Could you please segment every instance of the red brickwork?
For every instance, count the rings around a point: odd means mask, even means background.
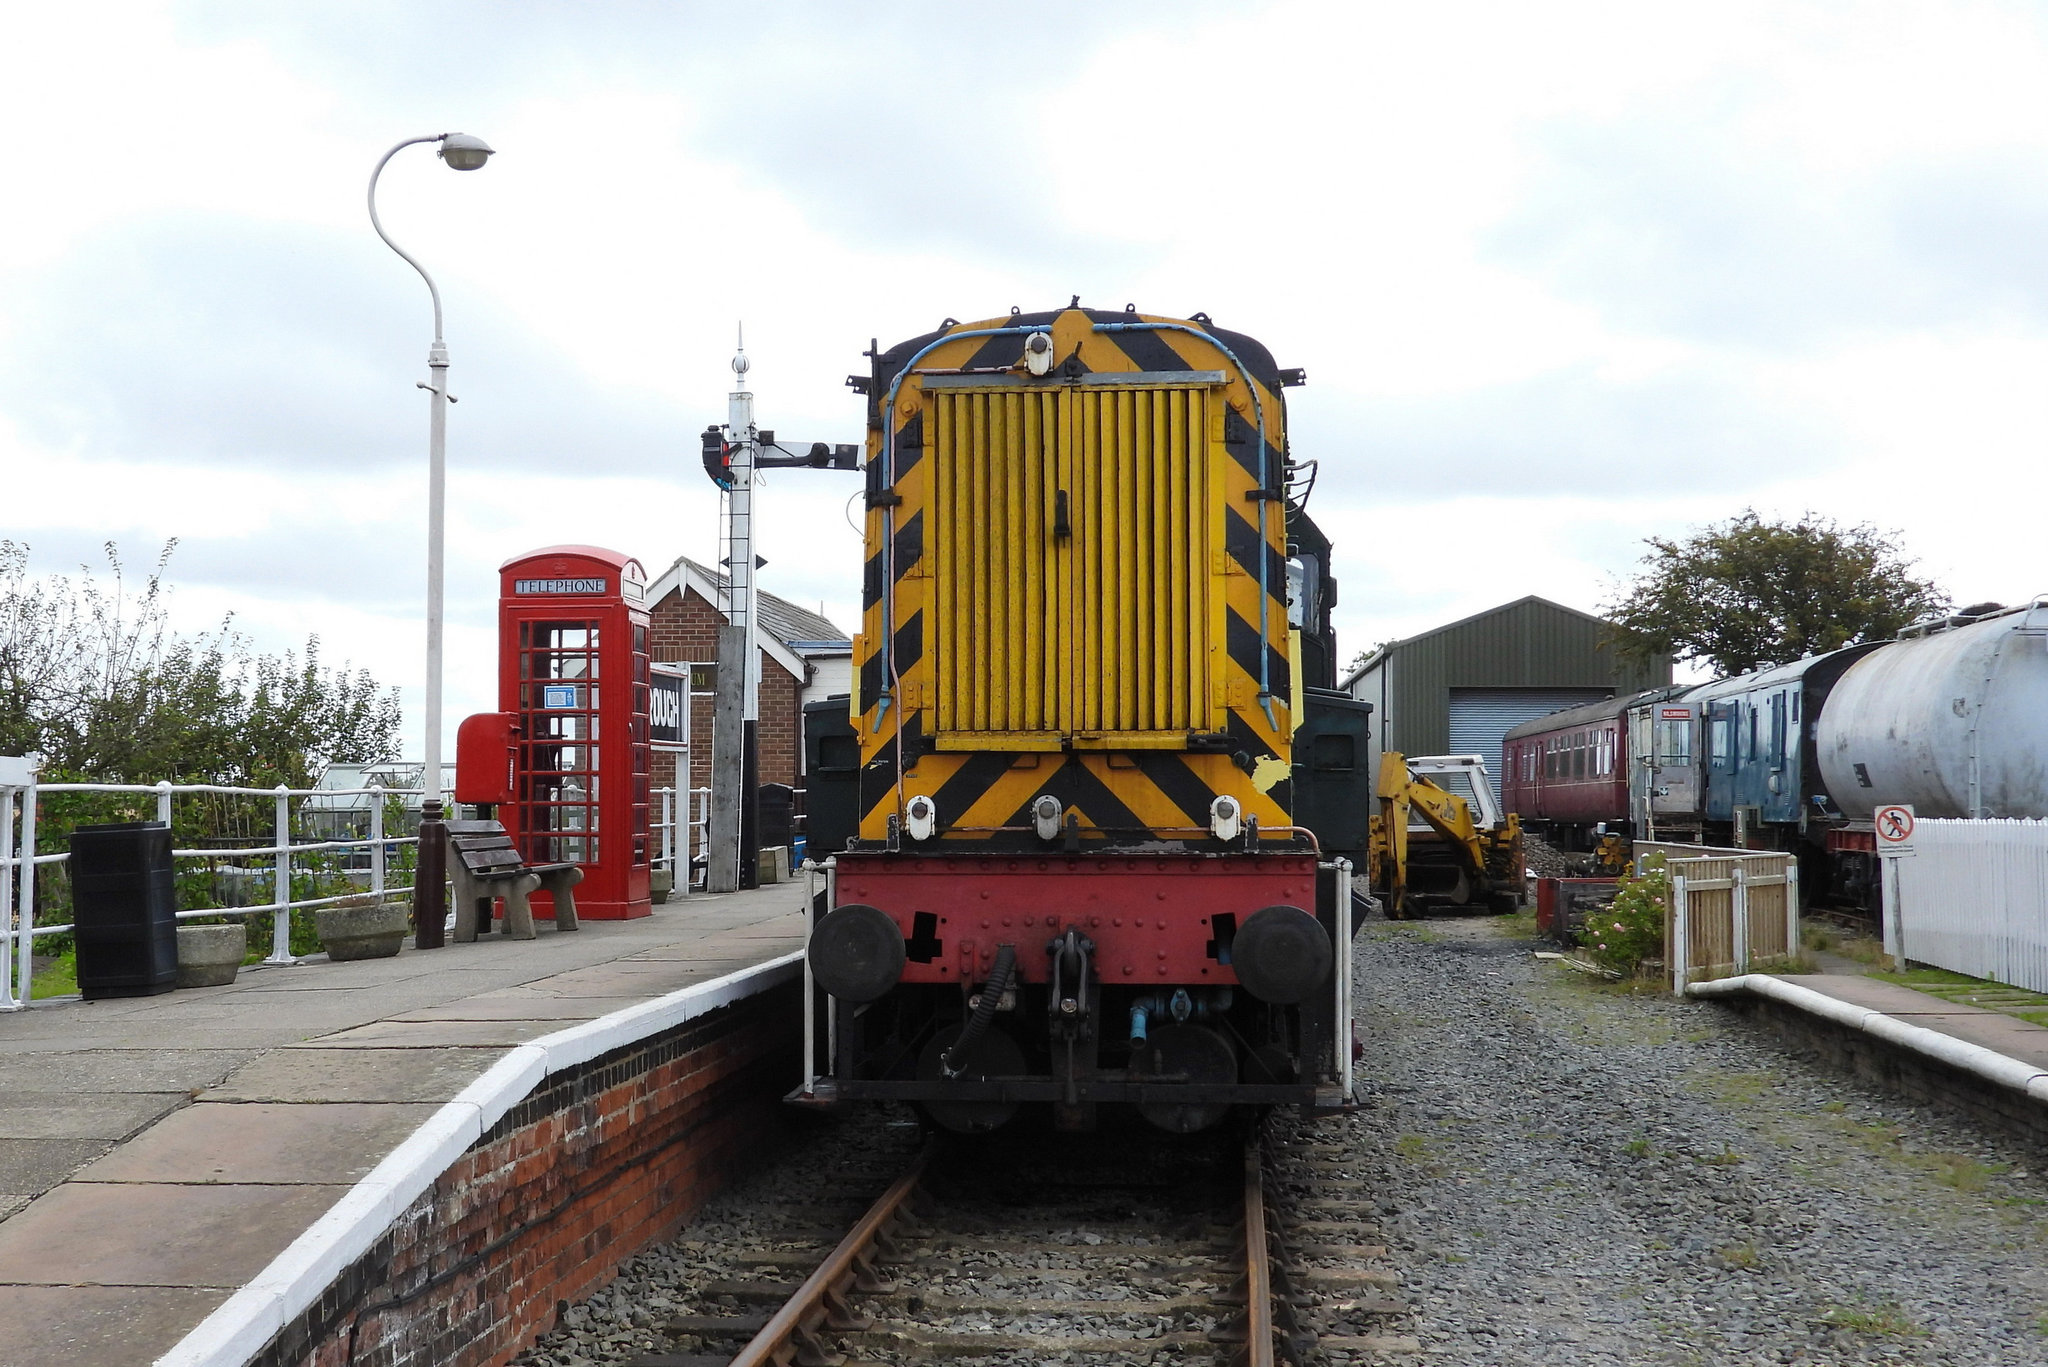
[[[765,649],[762,658],[758,736],[760,781],[798,785],[802,680],[795,678]],[[717,607],[686,586],[666,596],[651,607],[651,655],[656,662],[711,662],[717,659],[717,631],[725,620]],[[713,700],[704,698],[692,702],[691,734],[694,740],[691,787],[708,787],[710,782]],[[653,786],[659,788],[674,785],[676,760],[672,754],[657,752],[653,759]]]
[[[781,1122],[780,1096],[794,1083],[800,1038],[800,984],[790,983],[550,1079],[506,1116],[403,1213],[383,1239],[253,1360],[262,1367],[498,1367],[556,1325],[560,1306],[587,1298],[610,1281],[625,1258],[675,1235],[690,1215],[774,1136]]]

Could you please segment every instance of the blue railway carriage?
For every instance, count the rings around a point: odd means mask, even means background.
[[[1884,643],[1867,643],[1719,681],[1687,697],[1695,708],[1703,731],[1704,826],[1707,843],[1796,847],[1807,835],[1809,823],[1831,813],[1815,747],[1816,726],[1827,695],[1849,666]]]

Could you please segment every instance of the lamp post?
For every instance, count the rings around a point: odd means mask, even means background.
[[[444,341],[439,291],[425,267],[390,238],[377,214],[375,195],[379,176],[391,157],[403,148],[418,143],[439,143],[438,154],[453,170],[470,171],[482,167],[494,150],[480,139],[457,131],[406,139],[392,146],[378,162],[369,181],[368,205],[371,221],[381,240],[417,271],[429,289],[433,310],[433,338],[428,357],[429,379],[418,386],[431,391],[427,581],[427,628],[422,821],[414,895],[416,947],[424,949],[443,945],[445,913],[445,857],[441,780],[441,744],[443,657],[445,434],[447,405],[454,401],[447,391],[448,356]]]

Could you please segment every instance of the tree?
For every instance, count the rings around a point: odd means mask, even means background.
[[[1752,509],[1722,524],[1708,526],[1677,542],[1651,536],[1640,572],[1602,610],[1612,624],[1610,643],[1624,657],[1648,664],[1670,656],[1705,662],[1727,676],[1862,642],[1889,639],[1915,619],[1947,610],[1951,600],[1934,583],[1914,576],[1915,562],[1900,549],[1897,532],[1883,533],[1866,524],[1847,527],[1809,511],[1790,523],[1765,521]]]
[[[162,779],[253,786],[308,786],[334,761],[370,762],[394,757],[399,711],[396,692],[381,689],[367,671],[322,667],[317,636],[308,638],[303,654],[261,655],[227,621],[203,636],[181,637],[168,630],[165,570],[176,543],[168,543],[139,591],[130,591],[115,545],[106,545],[111,586],[91,576],[30,578],[26,546],[0,539],[0,754],[41,753],[48,771],[91,781],[146,782]]]

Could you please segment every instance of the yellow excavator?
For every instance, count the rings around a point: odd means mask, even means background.
[[[1434,906],[1482,906],[1499,913],[1511,912],[1524,903],[1526,886],[1521,832],[1517,815],[1502,812],[1480,755],[1409,757],[1389,751],[1382,756],[1376,784],[1377,809],[1370,826],[1372,886],[1392,919],[1408,919]]]

